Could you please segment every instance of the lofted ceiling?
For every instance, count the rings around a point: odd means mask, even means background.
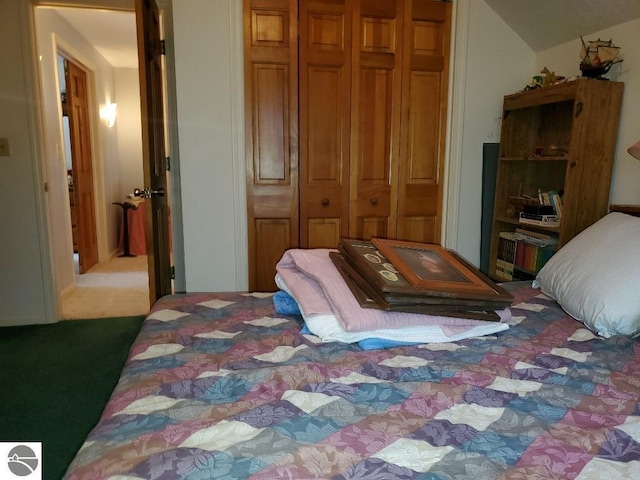
[[[612,26],[632,20],[640,17],[640,1],[634,0],[483,0],[536,52],[582,37],[590,40],[589,35]],[[137,56],[135,16],[133,12],[84,8],[56,8],[57,12],[62,16],[92,44],[107,60],[113,66],[119,68],[137,68]]]
[[[538,52],[584,36],[586,40],[595,40],[588,35],[613,26],[630,21],[640,17],[640,1],[635,0],[484,0],[525,42],[533,51]]]

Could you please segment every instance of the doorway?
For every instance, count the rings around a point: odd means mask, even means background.
[[[123,249],[121,234],[123,223],[123,210],[112,203],[128,201],[127,195],[143,185],[143,173],[141,153],[139,82],[135,57],[135,69],[130,66],[113,66],[82,33],[83,28],[100,29],[103,21],[113,33],[113,18],[109,19],[110,12],[62,7],[35,7],[36,35],[40,56],[45,140],[48,199],[48,213],[51,235],[54,280],[59,298],[60,319],[139,315],[148,312],[148,272],[145,252],[133,258],[118,258]],[[111,12],[119,18],[128,17],[133,34],[131,41],[137,58],[134,12]],[[115,104],[117,99],[120,122],[106,119],[102,111],[106,105]],[[70,95],[70,85],[84,85],[85,98],[80,100]],[[50,51],[56,58],[48,58]],[[77,229],[74,242],[74,224]]]

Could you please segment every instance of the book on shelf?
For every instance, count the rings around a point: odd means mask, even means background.
[[[530,275],[535,275],[556,251],[559,239],[555,236],[519,228],[514,232],[500,232],[498,242],[495,276],[506,281],[517,280],[523,278],[520,272]]]
[[[524,212],[520,212],[519,217],[519,222],[525,224],[547,227],[558,227],[560,224],[560,219],[558,215],[554,214],[535,214]]]
[[[561,194],[554,190],[546,191],[545,192],[538,190],[537,200],[539,204],[535,205],[529,204],[525,205],[524,211],[527,213],[542,215],[549,215],[554,214],[561,218],[562,212],[562,199]]]
[[[562,199],[560,195],[556,192],[552,192],[551,199],[551,204],[554,208],[556,214],[561,220],[562,214]]]
[[[516,228],[514,235],[516,240],[531,243],[535,245],[544,247],[550,245],[557,245],[559,240],[557,236],[554,236],[521,228]]]
[[[516,255],[514,263],[514,269],[526,272],[530,274],[536,274],[555,252],[557,248],[553,245],[545,246],[541,246],[525,241],[518,241],[516,251]]]
[[[517,244],[517,240],[513,232],[504,231],[499,233],[498,248],[495,274],[498,278],[509,281],[513,280],[515,259]]]

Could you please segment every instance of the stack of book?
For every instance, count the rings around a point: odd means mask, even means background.
[[[515,232],[500,232],[498,246],[495,276],[506,281],[529,278],[535,275],[557,250],[558,246],[558,238],[553,236],[520,228],[516,228]]]
[[[562,215],[562,198],[556,191],[542,192],[539,189],[538,194],[539,205],[525,205],[524,210],[519,215],[519,222],[525,224],[546,227],[559,227]]]
[[[498,248],[495,274],[500,280],[510,281],[514,279],[515,254],[517,246],[517,240],[512,232],[499,232]]]
[[[330,254],[332,260],[353,294],[363,308],[370,308],[474,319],[498,321],[499,317],[494,311],[508,307],[512,301],[512,296],[456,253],[436,245],[374,238],[370,241],[342,239],[339,244],[338,251]]]

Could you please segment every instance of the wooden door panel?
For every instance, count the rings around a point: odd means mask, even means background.
[[[448,87],[448,67],[451,21],[451,3],[429,0],[407,0],[405,12],[405,28],[403,32],[403,77],[400,137],[400,159],[398,171],[397,204],[398,215],[397,238],[404,240],[439,243],[442,217],[442,176],[444,165],[444,150]]]
[[[308,218],[341,218],[343,211],[343,203],[334,199],[339,198],[342,193],[342,186],[338,185],[332,186],[323,186],[309,186],[306,190],[306,202],[305,207]]]
[[[254,174],[253,185],[272,184],[279,184],[286,187],[291,184],[291,167],[289,146],[290,142],[289,134],[290,130],[288,83],[290,73],[287,65],[254,64],[252,73],[253,95],[253,110],[252,114],[256,127],[254,134],[253,170]]]
[[[300,244],[302,248],[336,247],[340,237],[347,235],[349,199],[348,194],[350,119],[350,93],[351,63],[349,54],[351,42],[350,37],[350,0],[324,0],[312,1],[300,0],[300,7],[300,167]]]
[[[279,3],[282,10],[269,10],[268,8],[258,9],[253,9],[250,11],[251,19],[251,43],[253,47],[274,47],[287,48],[289,39],[289,29],[290,17],[288,9],[288,3],[286,2],[267,2],[274,7]],[[258,2],[254,2],[253,5],[258,5]]]
[[[135,0],[137,40],[139,56],[140,101],[141,106],[143,167],[145,187],[157,192],[164,192],[160,195],[152,195],[145,203],[147,238],[147,259],[149,278],[149,293],[151,306],[161,297],[172,293],[171,257],[169,236],[170,226],[170,211],[167,201],[167,179],[164,128],[164,116],[162,74],[162,51],[159,10],[154,0]]]
[[[357,238],[368,240],[375,237],[382,238],[388,238],[387,224],[388,225],[387,217],[380,217],[368,216],[359,218],[356,225],[356,230]]]
[[[405,217],[418,216],[437,216],[438,212],[437,207],[437,203],[439,191],[439,187],[434,184],[430,185],[423,183],[411,183],[406,186],[406,200],[404,204],[404,209]]]
[[[393,54],[396,50],[395,38],[396,34],[396,30],[395,11],[393,7],[393,2],[389,2],[388,9],[385,13],[392,18],[380,18],[365,16],[361,18],[361,27],[362,31],[361,38],[361,46],[362,52],[385,53]],[[369,16],[372,12],[364,7],[363,12]]]
[[[426,243],[438,243],[436,238],[433,236],[436,229],[435,228],[434,221],[435,216],[407,216],[402,221],[404,222],[402,228],[407,241],[421,242]]]
[[[245,141],[247,176],[247,199],[249,254],[249,290],[272,291],[276,288],[274,281],[276,263],[287,249],[298,247],[298,63],[297,28],[298,0],[244,0],[245,102]]]
[[[76,226],[79,258],[79,272],[83,274],[98,262],[97,231],[95,215],[95,197],[93,175],[93,166],[88,105],[88,89],[86,72],[73,62],[65,60],[66,69],[67,96],[70,125],[70,138],[74,187],[73,191],[77,220]]]
[[[308,248],[336,248],[341,237],[341,218],[337,217],[338,218],[310,218],[307,223],[309,243]]]
[[[254,226],[255,234],[255,242],[251,243],[254,249],[253,256],[261,260],[255,274],[255,283],[260,286],[260,291],[274,291],[278,288],[275,283],[275,266],[287,249],[291,248],[292,226],[289,218],[280,219],[274,218],[263,218],[261,219],[256,219]]]
[[[342,183],[342,152],[344,141],[342,134],[344,127],[343,117],[344,107],[342,103],[344,96],[342,92],[345,82],[342,68],[310,67],[308,71],[308,91],[312,92],[307,99],[308,109],[305,124],[305,144],[308,148],[304,171],[303,183],[308,186],[322,184],[337,186]]]
[[[359,182],[361,186],[371,182],[383,183],[389,186],[391,153],[391,139],[389,134],[392,124],[393,79],[392,71],[379,69],[363,69],[361,73],[360,96],[359,106],[360,118],[358,134],[359,152],[358,164]]]
[[[353,107],[351,156],[352,160],[350,189],[351,207],[349,218],[350,224],[349,233],[352,238],[369,238],[373,235],[395,236],[396,226],[395,216],[396,202],[393,183],[398,160],[401,70],[400,44],[403,21],[401,1],[362,0],[354,13],[353,72],[352,103]]]
[[[417,72],[411,74],[410,85],[410,100],[411,109],[407,124],[408,134],[407,156],[404,163],[407,167],[405,181],[407,185],[416,182],[423,182],[429,184],[436,184],[438,180],[439,141],[441,134],[440,115],[439,107],[441,100],[440,75],[431,73]]]

